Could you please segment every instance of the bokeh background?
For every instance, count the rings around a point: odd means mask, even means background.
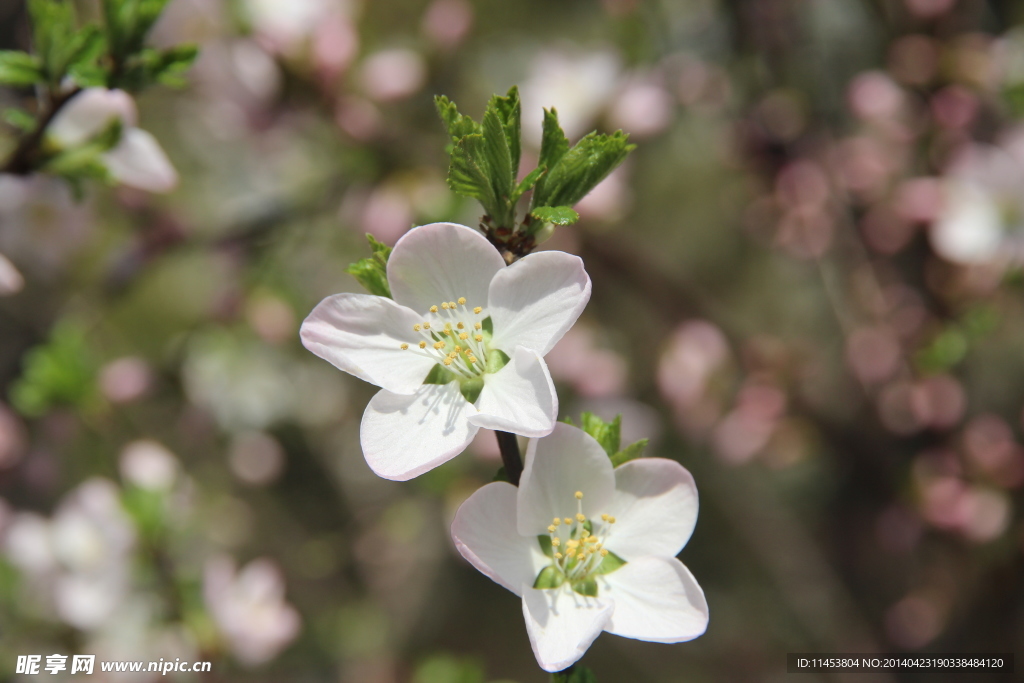
[[[57,178],[0,176],[0,675],[9,680],[17,654],[93,653],[100,659],[214,661],[208,681],[340,681],[344,683],[541,683],[516,598],[469,567],[454,551],[446,529],[460,501],[492,477],[500,462],[490,431],[455,461],[404,485],[375,478],[357,446],[359,417],[374,388],[335,370],[301,348],[297,326],[322,296],[359,287],[343,268],[367,254],[364,232],[392,244],[411,226],[445,219],[476,225],[479,207],[448,192],[444,136],[431,97],[445,93],[477,117],[489,96],[518,83],[523,95],[527,170],[536,154],[542,107],[556,106],[571,140],[593,129],[625,129],[640,148],[578,208],[584,219],[542,245],[582,255],[595,287],[582,319],[548,357],[565,416],[622,414],[627,439],[651,437],[650,455],[677,459],[694,472],[703,503],[696,532],[681,556],[706,591],[712,616],[706,636],[671,647],[602,635],[583,660],[603,682],[783,681],[786,652],[1024,652],[1024,270],[1024,6],[1016,0],[379,0],[173,0],[151,37],[158,46],[195,41],[203,50],[183,89],[152,88],[140,97],[141,126],[157,136],[182,178],[167,196],[93,184],[79,199]],[[0,49],[30,47],[22,1],[0,3]],[[857,675],[856,681],[978,680],[973,674]],[[24,105],[19,93],[4,91],[0,104]],[[805,681],[855,680],[804,674]]]

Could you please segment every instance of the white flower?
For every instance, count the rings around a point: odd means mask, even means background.
[[[657,458],[635,459],[613,470],[609,458],[593,438],[576,428],[559,423],[549,437],[530,441],[520,488],[498,481],[480,488],[458,509],[451,531],[459,552],[479,570],[521,598],[527,629],[538,664],[547,671],[560,671],[578,660],[602,630],[629,638],[665,643],[688,641],[705,632],[709,612],[702,590],[685,566],[675,558],[690,537],[696,521],[698,506],[696,487],[689,472],[675,461]],[[550,558],[541,548],[550,545]]]
[[[224,556],[211,559],[206,565],[204,575],[204,594],[206,603],[214,620],[227,640],[232,651],[244,665],[256,666],[273,658],[298,635],[301,625],[300,617],[296,610],[284,600],[284,581],[277,567],[267,559],[255,559],[237,573],[233,559]]]
[[[121,136],[117,144],[101,156],[102,162],[113,177],[123,184],[154,192],[166,192],[174,188],[179,180],[177,174],[160,145],[151,134],[136,127],[137,111],[133,99],[124,91],[97,87],[87,89],[72,98],[60,111],[46,131],[51,139],[63,148],[73,148],[83,145],[102,133],[115,120],[119,118],[123,126]]]
[[[437,223],[413,229],[398,241],[387,264],[387,276],[393,298],[346,293],[324,298],[301,326],[303,345],[338,368],[383,388],[368,404],[361,423],[361,445],[368,464],[380,477],[406,481],[443,463],[463,451],[481,427],[535,437],[549,434],[555,423],[559,403],[543,357],[575,322],[590,298],[591,284],[579,257],[556,251],[534,253],[507,267],[499,252],[476,230],[450,223]]]

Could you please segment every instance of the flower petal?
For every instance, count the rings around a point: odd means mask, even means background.
[[[557,418],[558,399],[545,362],[534,351],[518,346],[509,363],[496,373],[484,375],[484,387],[476,404],[479,413],[470,418],[471,424],[494,430],[506,431],[530,437],[540,437],[551,433]]]
[[[47,128],[46,133],[62,147],[77,147],[103,132],[114,119],[120,119],[126,127],[134,126],[137,116],[135,104],[130,95],[121,90],[111,90],[101,87],[95,87],[84,90],[70,99]]]
[[[402,350],[399,345],[404,342],[415,346],[418,340],[412,326],[422,321],[416,313],[386,298],[366,294],[344,293],[327,297],[316,306],[300,327],[300,336],[306,348],[345,372],[397,394],[411,394],[417,391],[437,361],[419,353],[417,349]]]
[[[431,306],[465,297],[470,307],[487,306],[488,289],[494,276],[505,267],[504,259],[480,232],[464,226],[451,223],[435,223],[415,228],[407,233],[396,244],[387,264],[388,280],[394,300],[422,314]]]
[[[644,458],[628,462],[615,469],[616,489],[607,513],[617,518],[605,545],[612,551],[627,561],[649,555],[673,557],[685,546],[695,527],[698,511],[698,498],[696,486],[690,473],[677,462],[662,458]]]
[[[489,289],[489,309],[492,318],[494,334],[491,344],[510,354],[518,344],[545,355],[576,321],[588,302],[591,294],[591,282],[580,257],[557,251],[547,251],[529,255],[495,275]]]
[[[708,606],[702,590],[687,568],[678,559],[649,556],[629,562],[619,569],[604,576],[609,593],[614,600],[615,610],[605,630],[620,636],[653,642],[672,643],[692,640],[705,632],[709,618]]]
[[[574,494],[578,491],[583,492],[582,513],[591,518],[606,511],[614,493],[615,479],[610,459],[596,440],[578,428],[562,423],[557,423],[548,437],[531,440],[527,449],[524,469],[518,493],[517,525],[520,535],[543,534],[554,517],[567,517],[577,515],[577,501]]]
[[[540,571],[551,562],[542,552],[535,536],[522,536],[516,530],[516,487],[504,482],[493,482],[477,490],[459,507],[452,525],[452,537],[459,552],[477,569],[500,585],[521,596],[524,585],[531,587]]]
[[[360,431],[362,450],[367,463],[377,475],[390,480],[405,481],[417,476],[449,460],[462,452],[478,431],[466,418],[477,410],[462,397],[457,381],[446,385],[424,384],[414,395],[401,395],[382,390],[372,398],[363,414]]]
[[[594,598],[582,596],[566,588],[558,589],[540,590],[523,585],[523,611],[530,642],[539,665],[546,671],[555,672],[566,668],[579,660],[608,623],[614,604],[611,599],[602,597]]]
[[[103,155],[103,161],[111,175],[123,184],[153,192],[168,192],[178,184],[178,174],[157,141],[149,132],[135,128],[127,128],[123,132],[118,145]]]

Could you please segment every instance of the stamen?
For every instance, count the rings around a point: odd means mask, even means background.
[[[453,362],[452,358],[448,357],[447,357],[442,361],[445,366],[450,366]]]
[[[436,305],[432,305],[429,310],[432,313],[437,313],[438,311],[438,306]]]
[[[586,517],[581,513],[577,513],[576,517],[576,521],[580,523],[582,523],[586,521]]]
[[[474,324],[474,329],[477,330],[481,330],[482,328],[482,327],[481,323],[478,322]]]
[[[459,330],[464,329],[464,323],[462,322],[458,322],[456,326]]]
[[[409,344],[407,343],[403,343],[399,346],[402,350],[406,350],[409,348]]]
[[[459,305],[464,305],[466,302],[467,301],[465,297],[459,297],[458,302]]]
[[[419,331],[421,330],[421,326],[420,324],[416,324],[413,326],[413,330],[418,332]]]
[[[449,306],[448,302],[442,302],[441,307],[444,310],[448,310]]]
[[[422,326],[424,330],[429,330],[430,328],[430,323],[428,322],[424,322]]]
[[[556,517],[555,519],[554,517],[553,524],[556,526],[560,525],[562,520],[561,519],[561,518]]]
[[[576,491],[574,495],[577,500],[581,500],[583,497],[583,493],[580,491]]]
[[[480,314],[482,311],[482,307],[481,307],[478,306],[473,309],[473,313],[476,314]]]
[[[419,347],[420,349],[424,349],[426,346],[426,341],[420,341],[419,343]]]

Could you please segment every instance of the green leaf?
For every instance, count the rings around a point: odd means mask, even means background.
[[[610,551],[603,559],[601,563],[594,571],[595,574],[608,574],[620,568],[626,564],[625,560]]]
[[[567,671],[553,673],[551,679],[552,683],[597,683],[597,678],[590,669],[576,665],[572,667]]]
[[[644,451],[650,440],[644,438],[630,445],[611,456],[613,467],[617,467],[629,461],[642,457]]]
[[[521,182],[516,187],[513,191],[510,203],[514,207],[524,193],[533,188],[546,171],[546,167],[539,166],[525,176]]]
[[[65,0],[29,0],[27,6],[33,29],[34,48],[41,61],[41,67],[52,86],[56,85],[63,76],[67,65],[65,58],[75,32],[75,17],[74,6]]]
[[[496,205],[489,212],[498,224],[511,227],[512,218],[508,215],[511,195],[513,191],[514,176],[509,146],[502,123],[495,108],[489,106],[483,117],[484,152],[486,156],[486,166]]]
[[[460,393],[469,403],[474,404],[479,397],[484,387],[484,382],[482,377],[477,377],[470,379],[462,380],[459,385]]]
[[[440,116],[452,141],[456,143],[462,138],[469,135],[482,133],[482,127],[474,121],[471,117],[460,114],[455,104],[444,95],[435,96],[435,105]]]
[[[458,194],[477,199],[491,216],[496,212],[497,200],[486,166],[485,137],[480,134],[471,134],[460,139],[452,151],[447,182],[451,190]]]
[[[412,678],[412,683],[484,683],[485,679],[484,671],[480,664],[470,658],[460,658],[447,654],[439,654],[431,657],[421,664],[416,670]]]
[[[553,168],[569,149],[569,143],[559,124],[556,109],[544,110],[540,156],[538,162],[538,167]],[[535,196],[539,194],[543,195],[543,188],[546,182],[546,177],[539,180],[535,192]],[[537,206],[545,205],[535,200],[532,205]]]
[[[541,534],[536,537],[542,552],[549,558],[553,557],[553,551],[551,535]]]
[[[35,129],[36,125],[36,120],[33,116],[22,110],[12,108],[4,111],[3,116],[5,122],[14,127],[24,132],[29,132]]]
[[[611,135],[592,133],[587,135],[549,167],[550,171],[536,187],[533,198],[533,206],[573,206],[614,170],[636,146],[627,143],[628,136],[619,131]]]
[[[595,439],[602,447],[610,457],[619,451],[621,439],[621,415],[618,415],[612,422],[606,422],[593,413],[585,412],[581,414],[581,423],[580,428]]]
[[[530,215],[543,223],[549,223],[562,226],[570,225],[579,220],[580,215],[569,206],[560,206],[556,207],[544,206],[531,210]]]
[[[46,77],[39,59],[27,53],[19,51],[0,51],[0,85],[6,85],[18,87],[24,87],[33,85],[39,82],[45,81]]]
[[[548,589],[557,588],[563,584],[566,579],[563,573],[558,569],[552,565],[548,565],[539,573],[532,588],[539,589]]]
[[[492,482],[502,482],[511,483],[509,479],[506,471],[503,465],[498,470],[492,480]]]
[[[440,364],[435,364],[424,380],[423,384],[432,384],[445,385],[456,379],[456,377],[453,372],[445,368]]]
[[[521,152],[521,104],[517,86],[512,86],[505,97],[493,96],[487,109],[493,109],[498,115],[502,122],[503,131],[510,151],[512,174],[513,178],[518,175]]]
[[[120,119],[114,119],[103,132],[96,136],[86,143],[76,147],[62,150],[48,159],[40,168],[51,173],[68,177],[88,177],[107,178],[105,167],[101,160],[101,155],[116,146],[122,135],[123,125]]]
[[[391,252],[391,247],[375,239],[371,234],[367,233],[366,236],[372,251],[372,255],[348,266],[345,271],[355,277],[371,294],[391,298],[390,288],[387,280],[386,265]]]

